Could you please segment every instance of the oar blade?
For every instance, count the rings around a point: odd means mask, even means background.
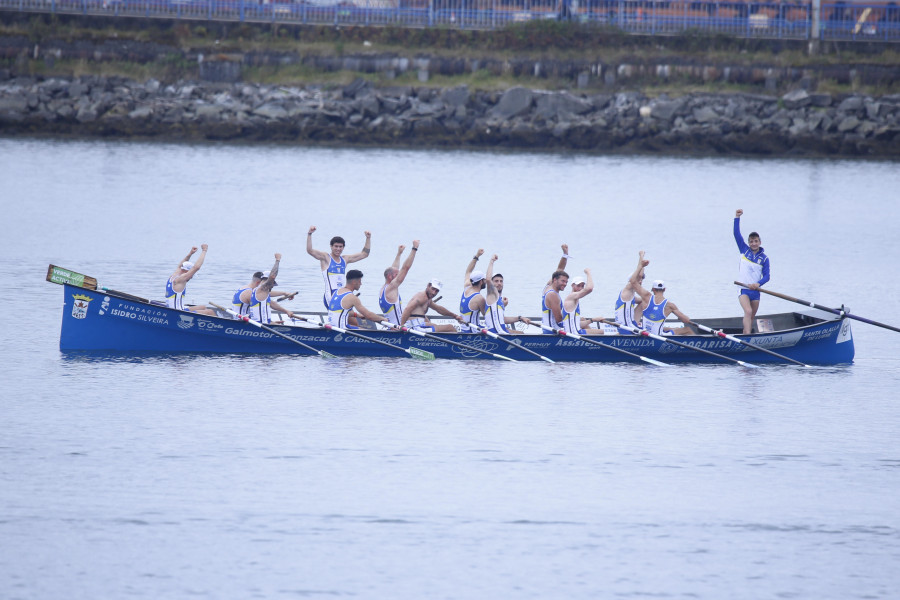
[[[326,359],[335,359],[339,357],[335,355],[324,351],[319,351],[319,356]]]
[[[662,362],[648,357],[640,356],[641,360],[655,366],[659,366],[668,367],[672,366],[671,364]]]
[[[406,350],[411,357],[423,360],[435,360],[435,355],[431,352],[417,348],[411,347]]]

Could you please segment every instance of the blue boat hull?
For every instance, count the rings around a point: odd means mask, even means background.
[[[140,353],[228,353],[313,355],[308,349],[248,323],[230,319],[203,316],[171,309],[106,292],[90,290],[65,284],[60,349],[64,351],[90,351]],[[314,348],[342,356],[408,357],[406,348],[413,347],[432,352],[437,358],[492,359],[489,355],[451,345],[438,340],[393,331],[361,330],[362,334],[394,347],[323,329],[297,326],[273,325],[273,329]],[[742,337],[747,341],[807,364],[831,365],[853,362],[854,348],[849,319],[821,320],[812,323],[772,332]],[[519,360],[540,360],[515,345],[520,345],[555,361],[618,362],[640,362],[639,358],[584,341],[561,337],[536,334],[514,336],[515,344],[470,333],[437,334],[442,339],[464,344]],[[639,355],[669,363],[717,363],[723,360],[694,350],[639,336],[615,335],[593,338],[599,342]],[[737,343],[707,335],[673,337],[679,342],[751,363],[785,363],[782,359]]]

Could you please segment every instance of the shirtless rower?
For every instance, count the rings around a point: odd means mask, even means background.
[[[432,279],[423,290],[413,295],[407,303],[400,318],[400,324],[408,327],[435,332],[454,332],[458,330],[451,324],[434,324],[425,316],[429,308],[432,308],[441,315],[455,319],[460,323],[466,322],[461,315],[456,315],[451,311],[435,303],[434,299],[444,286],[439,279]]]
[[[562,301],[560,293],[564,290],[568,283],[569,275],[564,271],[568,257],[568,244],[562,244],[561,248],[563,253],[556,270],[551,276],[551,278],[544,287],[542,294],[542,332],[546,334],[556,334],[555,330],[563,327]]]
[[[615,306],[615,322],[626,327],[640,327],[641,325],[635,321],[635,315],[641,307],[649,304],[651,293],[642,286],[645,275],[644,270],[649,263],[645,258],[645,253],[642,249],[639,253],[639,258],[637,266],[617,298]]]
[[[531,320],[522,316],[512,317],[505,316],[505,309],[508,304],[508,298],[504,298],[502,294],[504,283],[503,274],[493,274],[494,262],[499,259],[495,253],[490,260],[486,277],[487,282],[484,314],[485,328],[494,333],[501,334],[518,334],[523,333],[513,328],[507,327],[508,324],[523,322],[531,326]]]
[[[350,315],[354,309],[366,319],[373,322],[386,322],[387,318],[377,314],[364,307],[359,299],[355,294],[361,287],[363,272],[354,269],[346,273],[346,284],[340,288],[336,290],[329,303],[328,310],[329,323],[333,326],[348,329],[360,329],[348,322]]]
[[[593,291],[594,285],[590,269],[584,268],[586,278],[578,276],[572,279],[572,291],[568,294],[563,302],[563,329],[568,333],[574,333],[582,335],[604,335],[604,329],[590,328],[590,324],[595,322],[602,323],[603,319],[592,319],[581,316],[580,300]]]
[[[208,249],[208,244],[201,244],[201,252],[195,263],[190,261],[191,257],[197,252],[198,248],[193,247],[166,282],[165,296],[167,307],[179,310],[215,316],[216,311],[204,305],[184,306],[184,300],[187,282],[193,278],[202,266]]]
[[[257,274],[261,276],[255,286],[250,286],[239,291],[233,300],[233,304],[240,304],[240,308],[235,310],[241,314],[245,314],[252,319],[264,324],[271,324],[271,310],[287,314],[291,318],[295,317],[293,312],[280,306],[274,299],[272,292],[275,286],[281,258],[281,253],[275,253],[275,262],[271,270],[265,273],[254,273],[254,280]]]
[[[470,323],[476,326],[480,326],[479,315],[486,311],[486,306],[485,299],[480,293],[486,286],[486,277],[485,272],[474,270],[476,263],[484,252],[484,250],[479,248],[467,266],[464,278],[464,289],[460,301],[460,306],[459,310],[466,323]]]
[[[402,301],[399,294],[399,287],[405,279],[412,265],[419,248],[419,240],[413,240],[411,251],[401,267],[400,260],[405,249],[405,245],[400,245],[393,264],[384,271],[385,282],[379,295],[379,306],[383,314],[393,325],[400,325],[400,319],[403,312]]]
[[[370,253],[370,244],[371,234],[368,230],[364,232],[366,240],[363,249],[358,253],[342,256],[346,241],[340,236],[333,237],[330,241],[330,253],[313,249],[312,244],[312,235],[316,230],[316,226],[310,226],[308,233],[306,250],[309,255],[319,260],[325,285],[325,291],[323,297],[324,304],[328,309],[331,297],[336,290],[344,286],[345,280],[346,265],[366,258]]]
[[[693,330],[689,327],[690,321],[689,317],[682,313],[674,303],[665,298],[665,283],[661,280],[655,280],[652,286],[652,295],[647,306],[642,311],[641,317],[643,325],[643,329],[657,335],[693,335]],[[680,320],[684,326],[679,328],[667,328],[663,326],[665,319],[673,314]]]

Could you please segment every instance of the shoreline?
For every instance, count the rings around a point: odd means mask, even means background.
[[[400,86],[376,87],[362,78],[340,88],[274,86],[245,83],[182,82],[166,86],[152,79],[142,83],[118,77],[86,76],[71,79],[15,77],[0,72],[0,135],[175,141],[232,141],[293,143],[302,145],[560,151],[610,154],[899,158],[900,154],[900,94],[875,98],[854,94],[841,96],[795,90],[782,95],[700,93],[671,99],[663,95],[653,99],[639,92],[578,94],[514,87],[502,92],[471,90],[466,85],[449,88]]]

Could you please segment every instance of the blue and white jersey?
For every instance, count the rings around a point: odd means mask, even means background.
[[[770,278],[770,267],[769,260],[762,247],[755,253],[750,249],[748,244],[744,241],[740,231],[740,218],[734,218],[734,236],[741,255],[739,269],[738,281],[745,284],[751,284],[755,283],[762,285],[768,282]]]
[[[550,292],[560,295],[548,285],[542,296],[542,332],[546,334],[556,334],[554,328],[562,328],[563,324],[555,321],[553,314],[546,301],[547,296]],[[562,299],[560,296],[560,307],[562,312]]]
[[[339,261],[335,261],[333,257],[329,255],[330,261],[328,268],[322,271],[323,277],[326,287],[323,299],[324,303],[327,308],[334,293],[345,285],[346,261],[342,256]]]
[[[184,296],[186,292],[186,287],[179,293],[174,290],[172,278],[171,277],[167,280],[166,287],[166,303],[169,308],[173,308],[179,310],[184,310]]]
[[[467,323],[470,323],[479,327],[479,311],[474,310],[470,305],[472,299],[473,299],[480,294],[480,289],[467,297],[464,290],[462,294],[460,302],[460,313]]]
[[[494,333],[501,334],[510,332],[505,323],[504,306],[502,297],[498,296],[497,300],[491,304],[486,304],[486,310],[484,319],[485,323],[485,328]]]
[[[398,292],[397,300],[395,303],[391,303],[387,300],[385,295],[386,285],[382,289],[379,298],[379,305],[383,315],[387,318],[389,322],[396,326],[400,326],[400,320],[403,312],[402,301]],[[417,321],[424,321],[421,319],[417,319]],[[412,323],[413,319],[409,321]],[[415,326],[411,324],[410,326]]]
[[[634,314],[635,310],[640,303],[640,297],[636,295],[628,302],[623,301],[621,292],[620,291],[615,306],[615,322],[626,327],[635,327],[637,326],[634,320]]]
[[[665,335],[663,331],[663,325],[666,317],[665,313],[665,309],[668,299],[664,298],[662,302],[656,304],[655,295],[650,298],[649,305],[644,309],[642,318],[643,324],[643,329],[651,333],[658,335]]]
[[[564,330],[568,333],[584,334],[587,332],[580,327],[581,312],[580,309],[580,303],[577,303],[574,311],[570,313],[565,308],[564,302],[562,308],[563,323],[562,324]]]
[[[260,301],[256,295],[256,289],[254,289],[251,294],[250,303],[248,309],[248,316],[252,319],[263,324],[267,324],[271,322],[271,316],[270,305],[271,297],[268,295],[264,301]]]
[[[240,297],[242,293],[250,288],[250,286],[246,286],[237,290],[234,295],[232,303],[234,311],[241,315],[249,315],[249,308],[250,304],[242,302]]]
[[[342,300],[348,295],[353,293],[349,290],[341,294],[335,293],[332,297],[328,306],[328,311],[329,323],[333,326],[343,328],[351,328],[347,325],[351,310],[342,307]]]

